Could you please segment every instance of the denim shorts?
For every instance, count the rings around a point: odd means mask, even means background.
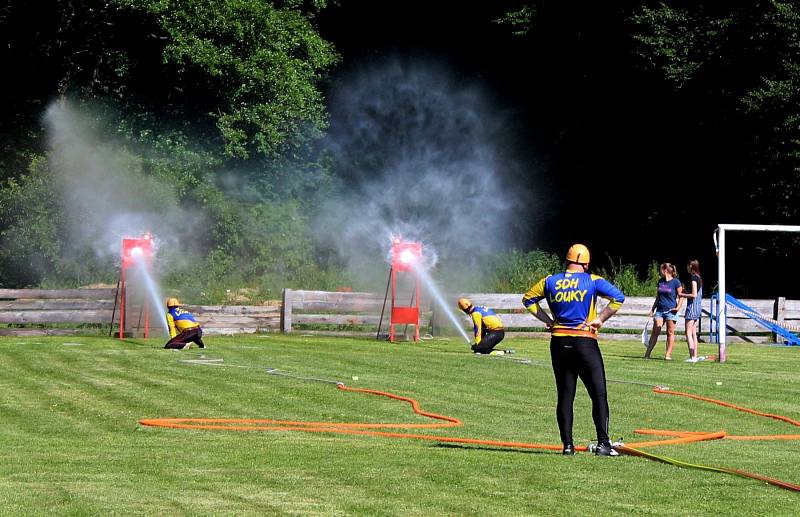
[[[679,319],[677,312],[667,311],[656,311],[654,315],[654,319],[660,319],[673,321],[677,322]]]

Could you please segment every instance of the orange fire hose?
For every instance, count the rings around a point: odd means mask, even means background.
[[[561,451],[562,445],[530,443],[381,431],[374,429],[430,429],[454,427],[463,425],[459,419],[422,410],[415,399],[377,390],[349,387],[339,381],[336,385],[339,390],[369,394],[409,403],[415,414],[438,421],[434,423],[362,423],[316,422],[264,419],[180,418],[141,419],[139,423],[146,426],[174,428],[240,431],[295,431],[375,436],[501,447],[527,449],[541,449]],[[760,475],[729,468],[695,465],[641,451],[640,448],[720,439],[751,440],[800,440],[800,434],[756,436],[732,436],[723,431],[710,432],[657,430],[637,429],[636,434],[668,436],[675,437],[664,440],[639,442],[616,446],[616,450],[627,455],[638,456],[679,466],[726,473],[763,481],[789,490],[800,491],[800,486]],[[800,427],[800,422],[783,416],[760,412],[714,399],[656,387],[654,393],[687,397],[697,400],[720,405],[741,411],[778,420]],[[575,446],[576,451],[587,451],[587,446]]]

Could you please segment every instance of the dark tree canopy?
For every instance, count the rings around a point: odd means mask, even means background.
[[[52,9],[42,9],[32,2],[12,1],[0,12],[0,26],[7,41],[0,51],[12,81],[3,81],[3,143],[13,155],[15,148],[30,146],[30,137],[36,137],[44,105],[61,95],[110,102],[136,130],[182,129],[224,149],[225,156],[244,158],[255,154],[273,156],[296,144],[299,134],[319,132],[326,127],[324,100],[320,91],[321,82],[338,58],[333,46],[318,35],[313,24],[315,14],[325,6],[325,2],[264,2],[255,0],[221,1],[90,0],[79,2],[57,1]]]

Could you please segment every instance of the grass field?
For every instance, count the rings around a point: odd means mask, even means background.
[[[682,468],[632,457],[600,458],[584,453],[571,458],[543,450],[520,450],[379,437],[295,432],[182,430],[140,426],[139,419],[167,417],[216,418],[258,418],[342,422],[428,422],[411,412],[409,404],[369,395],[339,391],[334,384],[267,374],[268,367],[296,375],[344,382],[350,386],[382,390],[417,399],[424,410],[460,418],[463,427],[406,432],[485,439],[558,444],[554,412],[555,389],[545,341],[507,340],[530,365],[500,357],[476,357],[457,339],[395,344],[367,340],[276,335],[208,338],[204,357],[224,360],[215,366],[181,361],[201,357],[201,350],[171,351],[160,349],[160,341],[89,338],[0,338],[0,448],[0,512],[4,515],[396,515],[409,516],[628,515],[798,515],[800,494],[737,476]],[[736,435],[797,434],[800,430],[788,424],[689,399],[655,394],[647,385],[661,385],[800,420],[800,348],[730,345],[728,362],[687,364],[679,352],[673,362],[641,360],[642,346],[634,342],[602,343],[609,383],[612,436],[628,442],[647,440],[632,433],[637,428],[713,431],[721,429]],[[737,468],[800,484],[800,449],[798,441],[718,441],[650,448],[650,452],[697,464]],[[580,445],[594,439],[588,397],[581,386],[576,399],[575,440]],[[709,344],[700,353],[716,352]]]

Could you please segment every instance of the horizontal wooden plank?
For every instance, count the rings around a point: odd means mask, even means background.
[[[19,299],[15,300],[0,301],[0,311],[48,310],[96,310],[105,309],[112,310],[114,307],[114,300],[56,299]]]
[[[627,334],[601,333],[599,337],[598,342],[602,345],[609,342],[624,341],[639,341],[639,335]],[[523,338],[532,338],[549,340],[550,336],[548,333],[540,332],[534,332],[515,331],[511,332],[506,332],[506,339]],[[751,343],[767,344],[771,343],[769,336],[752,336],[749,338]],[[746,343],[743,339],[737,336],[728,336],[728,344]],[[680,345],[685,347],[685,339],[681,336],[676,342],[676,346]],[[665,340],[665,334],[659,337],[659,347]],[[717,345],[713,343],[709,343],[706,339],[706,341],[701,341],[701,345]],[[708,336],[700,336],[702,340]],[[641,350],[644,351],[644,345]]]
[[[305,324],[355,325],[378,325],[380,319],[379,315],[330,314],[293,314],[293,323],[298,325]],[[423,316],[420,319],[420,326],[429,326],[429,320]],[[388,315],[384,315],[383,326],[388,326],[389,322]]]
[[[87,333],[86,329],[72,329],[58,328],[54,329],[40,328],[0,328],[0,336],[36,337],[41,336],[72,336]]]
[[[375,293],[349,292],[299,291],[291,290],[291,297],[292,311],[319,311],[342,312],[350,313],[355,312],[367,313],[371,312],[378,313],[384,309],[384,295]],[[422,310],[429,310],[431,301],[421,295],[420,305]],[[391,304],[390,298],[385,304],[387,311]],[[407,301],[404,297],[401,303],[411,303],[410,297]]]
[[[218,327],[237,326],[241,327],[246,326],[254,327],[261,326],[273,326],[278,327],[280,324],[280,318],[256,318],[240,316],[232,316],[228,317],[198,318],[198,322],[205,328]]]
[[[325,301],[305,301],[298,303],[293,303],[293,312],[308,311],[323,311],[355,313],[359,312],[364,313],[380,313],[384,306],[382,297],[380,300],[357,299],[351,300],[346,300],[334,303]],[[386,311],[388,311],[392,301],[387,300],[386,305]]]
[[[60,298],[65,299],[113,299],[116,294],[116,288],[98,288],[88,289],[64,289],[58,290],[36,289],[0,289],[0,299],[56,299]]]
[[[785,299],[785,310],[788,312],[796,313],[800,313],[800,300],[791,300],[787,299],[786,301]]]
[[[303,290],[290,290],[292,300],[293,304],[314,301],[335,303],[344,301],[364,299],[369,300],[383,300],[383,295],[377,293],[361,292],[342,292]]]
[[[96,310],[74,311],[58,310],[56,311],[6,311],[0,312],[0,323],[21,324],[71,323],[110,323],[112,316],[112,310]]]
[[[204,335],[212,335],[210,336],[219,335],[251,334],[259,333],[259,328],[255,327],[212,327],[208,328],[204,328]],[[206,343],[206,344],[210,346],[210,343]]]
[[[446,296],[445,299],[453,299],[453,306],[456,306],[456,302],[458,298],[465,297],[469,299],[476,305],[486,306],[495,309],[512,309],[520,307],[522,304],[523,293],[513,293],[507,294],[499,293],[464,293]]]
[[[468,297],[475,305],[483,305],[496,310],[524,310],[522,303],[522,294],[467,293],[462,295],[454,296],[454,301],[459,296],[463,296]],[[642,314],[646,315],[652,308],[654,301],[654,297],[627,297],[619,312],[626,314]],[[598,299],[598,310],[601,310],[608,303],[603,299]],[[539,306],[546,308],[546,301],[542,301]],[[704,305],[709,306],[709,300],[704,300]]]
[[[630,330],[641,331],[648,322],[652,329],[652,319],[644,315],[626,315],[618,313],[607,321],[602,328],[607,331],[617,331]],[[505,328],[543,328],[542,323],[530,314],[500,314],[501,319]],[[744,333],[764,333],[768,331],[752,320],[748,319],[733,319],[728,321],[729,327]],[[464,329],[471,329],[472,325],[469,319],[459,318]],[[684,321],[682,316],[677,326],[677,332],[682,333],[684,328]],[[708,321],[703,321],[703,328],[708,329]],[[662,332],[666,331],[665,327]]]
[[[347,315],[331,314],[294,314],[293,319],[295,324],[321,324],[344,325],[377,325],[379,321],[379,316],[375,315],[357,315],[351,314]]]
[[[368,331],[341,331],[319,330],[297,330],[296,335],[320,336],[343,337],[376,337],[376,331],[366,332]]]
[[[249,322],[270,321],[280,321],[280,314],[234,314],[212,313],[195,313],[195,318],[201,323],[211,321]]]
[[[281,310],[280,306],[273,305],[265,306],[259,305],[255,306],[233,305],[187,305],[185,308],[196,315],[201,314],[216,314],[239,315],[263,315],[268,316],[279,315]]]

